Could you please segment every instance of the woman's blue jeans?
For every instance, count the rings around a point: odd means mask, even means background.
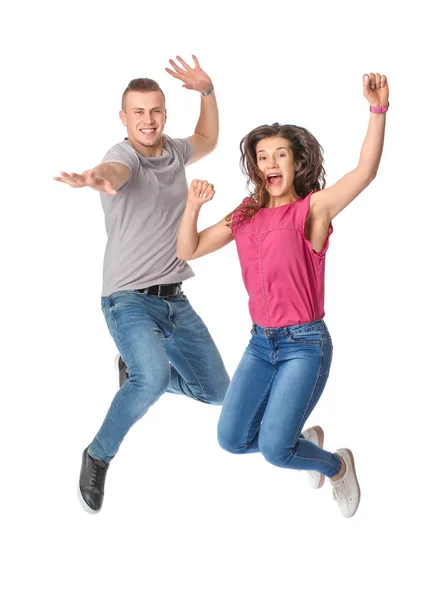
[[[322,449],[301,436],[302,429],[321,396],[328,378],[332,357],[332,341],[324,321],[320,320],[311,323],[272,329],[264,329],[254,324],[250,342],[233,377],[225,397],[218,427],[218,440],[223,449],[238,454],[261,452],[265,459],[276,466],[294,469],[318,471],[331,478],[340,471],[342,463],[338,456]]]

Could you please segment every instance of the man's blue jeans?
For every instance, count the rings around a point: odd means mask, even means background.
[[[165,298],[134,291],[122,291],[102,298],[102,307],[109,330],[127,368],[128,378],[115,396],[103,423],[89,449],[90,456],[108,463],[115,455],[122,441],[132,425],[142,417],[153,403],[165,392],[182,394],[208,404],[221,405],[229,382],[229,378],[219,353],[208,330],[183,293],[177,296]]]
[[[338,456],[322,449],[300,435],[303,427],[323,392],[329,373],[332,357],[332,344],[330,335],[324,322],[320,320],[308,324],[271,329],[265,329],[254,325],[250,342],[233,377],[225,398],[218,426],[218,437],[221,447],[232,453],[243,454],[259,451],[273,465],[294,469],[317,471],[331,477],[340,471],[342,463]]]

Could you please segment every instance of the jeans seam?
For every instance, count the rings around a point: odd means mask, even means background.
[[[323,350],[324,344],[329,344],[330,348],[330,352],[332,352],[333,348],[331,340],[331,336],[330,336],[324,340],[323,338],[322,346],[322,350]],[[328,369],[325,373],[321,372],[322,367],[322,363],[320,366],[319,378],[320,377],[322,377],[326,375],[330,372],[331,364],[331,359],[329,364]],[[323,351],[322,354],[323,356]],[[329,343],[330,341],[330,345]]]
[[[274,339],[273,342],[274,347],[270,354],[270,359],[272,364],[275,366],[275,362],[279,356],[280,354],[280,349],[277,343],[276,339]]]
[[[207,402],[206,398],[207,398],[206,392],[202,384],[202,383],[193,367],[189,360],[188,360],[180,349],[175,343],[175,342],[170,339],[170,337],[166,337],[165,340],[171,343],[174,347],[177,350],[188,365],[198,382],[201,390],[202,390],[204,396],[202,401],[206,403]]]
[[[172,328],[172,330],[170,334],[166,336],[164,332],[164,339],[168,339],[174,335],[176,329],[176,325],[172,320],[172,308],[169,302],[166,301],[168,300],[164,298],[164,300],[167,306],[168,311],[167,320],[170,324]]]
[[[249,433],[251,425],[257,413],[267,396],[270,390],[271,385],[276,374],[278,370],[278,366],[273,374],[263,395],[261,401],[257,406],[251,417],[242,443],[245,447],[249,447],[253,440],[248,441]],[[257,430],[258,433],[261,423]]]
[[[120,345],[121,350],[120,354],[126,366],[127,372],[127,378],[129,378],[129,373],[127,367],[127,358],[128,354],[126,350],[125,344],[123,342],[123,338],[119,335],[119,331],[114,313],[115,305],[114,307],[114,303],[110,308],[111,317],[115,326],[114,335],[110,332],[118,349]],[[116,338],[117,336],[117,342]]]
[[[107,435],[109,425],[114,422],[114,413],[116,409],[114,398],[111,403],[106,416],[102,424],[100,429],[95,436],[94,440],[95,438],[101,445],[104,449],[104,445],[101,440],[101,436],[105,437],[106,433]],[[117,394],[120,394],[126,402],[127,397],[126,393],[122,386],[118,391]],[[122,439],[118,446],[122,443]]]
[[[332,468],[337,468],[327,460],[325,459],[319,458],[307,457],[301,456],[301,460],[308,461],[319,462],[329,466]],[[338,470],[336,474],[340,471],[340,469],[342,466],[342,462],[340,463],[340,467]],[[339,459],[339,457],[333,453],[331,453],[335,456]],[[331,476],[325,475],[325,476],[329,477],[333,477]]]
[[[320,373],[322,364],[323,354],[323,348],[321,344],[321,351],[320,362],[318,372],[313,389],[309,398],[307,405],[304,410],[302,417],[296,432],[295,431],[294,440],[295,444],[293,444],[290,450],[292,457],[294,454],[293,449],[297,442],[299,436],[305,423],[304,416],[307,412],[316,389],[318,382],[320,378]]]

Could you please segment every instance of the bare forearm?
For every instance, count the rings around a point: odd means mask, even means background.
[[[362,171],[367,179],[372,179],[376,176],[381,158],[383,149],[386,118],[386,113],[378,114],[370,113],[370,119],[365,139],[362,146],[359,163],[358,170]]]
[[[197,229],[197,225],[200,207],[187,203],[182,219],[178,233],[177,240],[177,246],[176,251],[177,257],[183,260],[190,260],[197,248],[199,241],[199,234]]]
[[[118,190],[128,179],[130,175],[130,170],[125,165],[119,164],[116,165],[111,163],[101,163],[93,169],[94,173],[99,177],[106,179],[114,190]]]
[[[201,96],[201,104],[200,115],[195,130],[195,134],[199,135],[208,140],[215,146],[217,144],[219,132],[219,115],[217,102],[214,90],[207,96]]]

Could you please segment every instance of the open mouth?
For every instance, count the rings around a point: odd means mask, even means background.
[[[156,129],[154,128],[143,128],[145,129],[140,129],[140,132],[144,135],[149,136],[153,136],[155,133]]]
[[[275,187],[277,187],[281,185],[282,181],[282,175],[278,174],[272,174],[267,177],[269,185]]]

